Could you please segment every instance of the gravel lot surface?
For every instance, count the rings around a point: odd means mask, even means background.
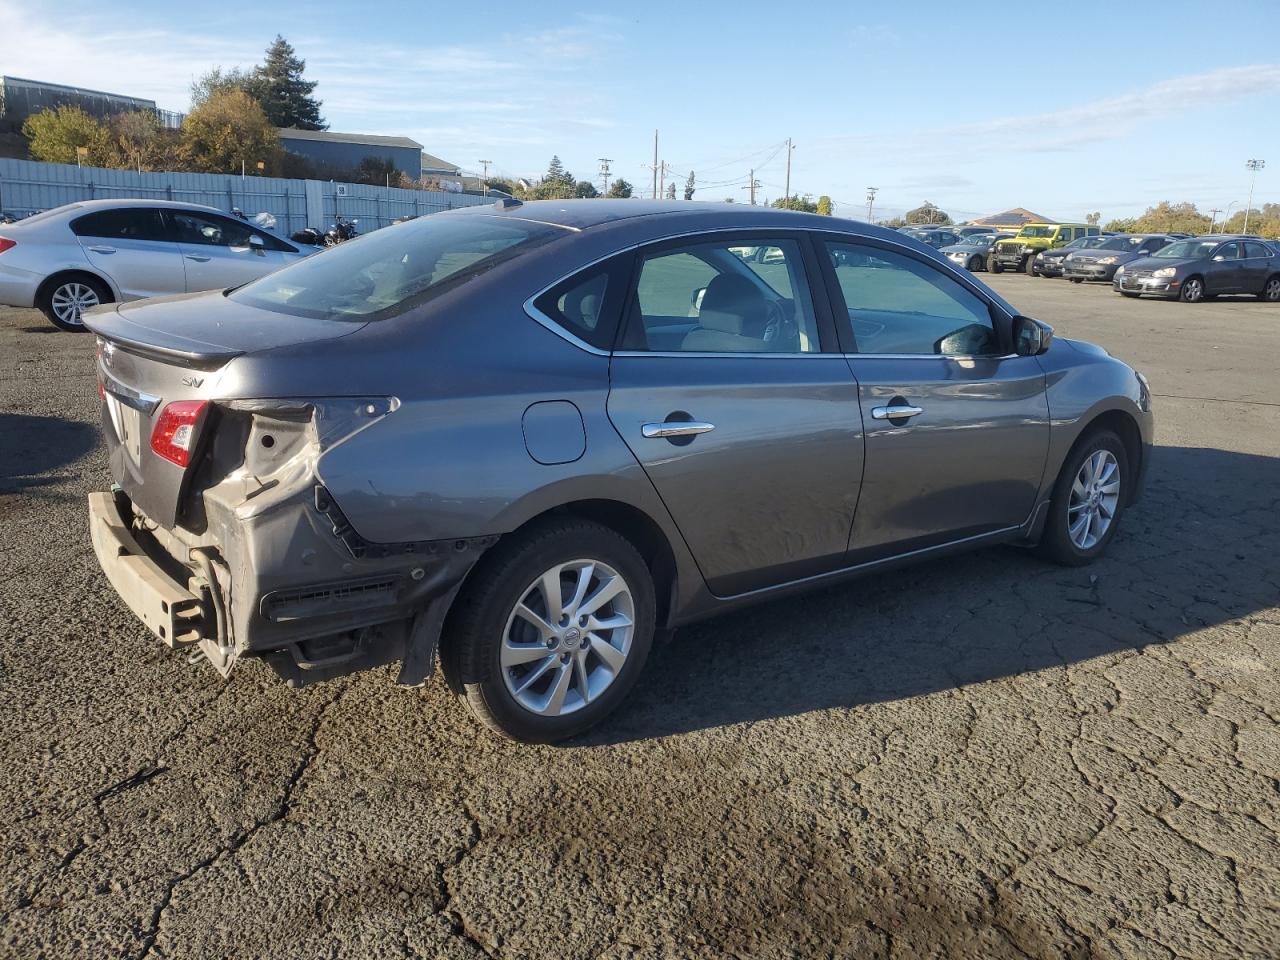
[[[393,686],[393,667],[294,693],[256,662],[240,666],[227,683],[155,642],[106,587],[89,547],[84,496],[110,482],[98,434],[90,339],[57,332],[36,313],[0,308],[0,898],[0,956],[17,958],[412,957],[1277,957],[1280,948],[1280,307],[1240,298],[1193,306],[1122,299],[1102,288],[1007,275],[988,279],[1014,302],[1067,335],[1096,340],[1149,375],[1157,400],[1158,444],[1145,500],[1127,516],[1107,558],[1090,568],[1065,570],[1005,547],[861,581],[688,628],[658,650],[627,706],[597,734],[562,747],[517,747],[482,731],[439,681],[409,692]]]

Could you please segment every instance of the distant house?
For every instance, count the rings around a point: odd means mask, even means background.
[[[304,158],[322,169],[353,170],[367,157],[389,160],[396,169],[416,180],[423,175],[423,161],[422,145],[406,137],[340,133],[331,131],[312,131],[281,127],[278,131],[282,146],[288,151]]]
[[[972,225],[1016,230],[1028,223],[1053,223],[1058,222],[1051,218],[1047,218],[1024,208],[1013,208],[1003,212],[973,220]]]

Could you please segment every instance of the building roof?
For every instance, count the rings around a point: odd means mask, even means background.
[[[979,218],[973,221],[974,225],[993,226],[1021,226],[1027,223],[1057,223],[1051,218],[1047,218],[1024,208],[1018,207],[985,217]]]
[[[409,138],[404,137],[343,133],[331,131],[315,131],[292,128],[278,128],[279,137],[284,140],[300,140],[391,147],[414,148],[421,150],[422,145]]]
[[[424,173],[448,173],[455,176],[461,172],[461,168],[438,157],[427,153],[424,151],[422,155],[422,168]]]
[[[126,101],[155,107],[155,101],[150,99],[80,87],[35,80],[6,75],[0,78],[0,87],[15,86],[25,86],[86,96],[104,97],[122,101]]]

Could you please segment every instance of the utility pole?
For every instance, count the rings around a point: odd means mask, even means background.
[[[1214,233],[1214,227],[1216,223],[1217,214],[1221,212],[1221,208],[1210,208],[1211,217],[1210,234]]]
[[[653,164],[652,199],[658,199],[658,169],[659,165],[658,156],[658,130],[655,128],[654,141]]]
[[[476,162],[483,164],[482,194],[487,197],[488,166],[493,162],[490,160],[480,160]]]
[[[742,188],[749,191],[750,205],[756,205],[756,191],[762,186],[761,182],[754,177],[754,168],[750,172],[750,177],[748,185]]]
[[[1246,164],[1247,168],[1251,171],[1251,180],[1248,201],[1246,205],[1244,226],[1242,232],[1247,234],[1252,202],[1252,199],[1257,172],[1265,167],[1265,160],[1249,159]]]
[[[784,198],[789,205],[791,194],[790,189],[791,167],[791,158],[793,147],[791,138],[787,138],[787,147],[786,170],[784,193]]]
[[[603,181],[603,189],[602,194],[607,197],[609,188],[610,166],[611,160],[608,158],[598,158],[600,165],[600,175]]]
[[[867,222],[872,223],[872,214],[875,197],[879,187],[872,186],[868,186],[866,198],[867,200]]]
[[[659,197],[665,197],[665,176],[668,171],[672,169],[670,165],[664,161],[659,164]]]

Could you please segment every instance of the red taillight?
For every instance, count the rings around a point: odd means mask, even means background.
[[[152,451],[161,457],[183,468],[189,464],[198,429],[208,406],[208,401],[173,401],[165,406],[154,428],[150,443]]]
[[[11,239],[0,237],[0,253],[3,253],[12,247],[16,246],[17,242]]]

